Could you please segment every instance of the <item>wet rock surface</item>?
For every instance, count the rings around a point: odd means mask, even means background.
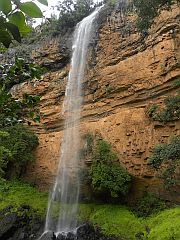
[[[32,209],[30,209],[30,207],[26,205],[22,205],[22,206],[17,209],[16,209],[11,206],[6,207],[6,208],[0,211],[0,240],[29,240],[38,239],[38,238],[43,230],[43,222],[39,219],[35,217],[32,216]]]
[[[100,234],[99,230],[95,229],[87,223],[86,223],[77,228],[79,229],[77,229],[76,233],[72,232],[66,233],[60,233],[56,236],[51,232],[46,233],[39,239],[42,240],[115,240],[115,238],[110,238],[102,236],[102,234]]]
[[[0,240],[115,240],[115,238],[111,238],[105,237],[99,232],[99,229],[95,229],[87,223],[82,225],[77,228],[76,232],[63,233],[59,233],[58,235],[51,231],[42,234],[44,227],[44,222],[36,217],[32,213],[33,210],[27,205],[23,205],[17,209],[16,209],[11,206],[9,206],[4,209],[0,211]]]

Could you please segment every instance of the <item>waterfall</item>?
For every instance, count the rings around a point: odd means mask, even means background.
[[[97,8],[94,12],[84,19],[77,25],[74,33],[74,37],[72,49],[72,56],[70,69],[63,107],[62,114],[64,114],[65,120],[64,133],[61,145],[61,151],[58,170],[56,180],[52,191],[49,195],[48,209],[46,217],[45,232],[49,231],[53,231],[57,233],[62,232],[66,233],[75,230],[77,226],[77,216],[79,192],[80,184],[78,171],[79,149],[80,141],[79,126],[81,114],[82,96],[82,91],[81,86],[84,76],[86,64],[86,57],[89,43],[91,38],[93,26],[93,22],[101,8]],[[54,214],[57,215],[55,219]]]

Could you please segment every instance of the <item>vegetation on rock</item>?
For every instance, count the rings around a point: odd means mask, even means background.
[[[138,30],[141,32],[143,31],[147,31],[148,29],[152,24],[154,20],[154,18],[158,16],[162,10],[169,10],[174,3],[180,3],[180,0],[132,0],[133,5],[138,17],[137,18],[137,22],[136,22]]]
[[[93,188],[94,188],[94,190],[109,192],[112,197],[117,197],[121,195],[121,194],[125,195],[128,192],[131,180],[131,178],[125,169],[121,166],[119,162],[115,163],[118,159],[115,153],[111,151],[110,145],[104,141],[102,140],[97,140],[92,155],[92,163],[90,171],[90,176]]]
[[[179,184],[179,177],[180,157],[180,137],[176,136],[171,139],[170,143],[166,144],[160,144],[154,147],[151,155],[148,159],[149,164],[158,172],[159,177],[163,179],[165,186],[165,188],[170,190],[171,187],[176,185]]]
[[[151,118],[155,121],[158,121],[166,123],[171,121],[178,120],[180,119],[180,95],[178,94],[179,95],[171,96],[167,97],[164,101],[164,108],[161,110],[159,110],[158,105],[153,105],[149,108],[147,112],[150,118]]]
[[[6,90],[10,90],[12,86],[26,81],[30,81],[33,79],[40,79],[42,74],[46,71],[42,68],[36,64],[32,62],[30,62],[21,57],[18,57],[16,54],[13,64],[0,64],[0,77],[1,83],[0,81],[0,86],[5,88]]]
[[[0,182],[0,210],[9,206],[13,206],[14,211],[15,210],[19,208],[19,207],[23,205],[27,205],[32,209],[33,209],[36,214],[42,217],[44,217],[46,212],[48,197],[47,193],[42,193],[35,189],[34,187],[27,183],[24,183],[19,181],[15,181],[11,182],[7,181],[5,182]]]

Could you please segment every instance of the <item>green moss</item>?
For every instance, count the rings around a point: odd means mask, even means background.
[[[114,236],[122,240],[134,240],[138,239],[149,240],[163,240],[180,239],[180,207],[172,208],[174,209],[165,210],[157,214],[147,218],[138,218],[124,206],[116,205],[110,205],[84,204],[80,204],[80,219],[88,221],[96,227],[100,228],[102,233],[108,236]]]
[[[180,239],[180,207],[175,207],[177,208],[166,210],[153,217],[148,219],[147,222],[148,225],[151,230],[149,236],[148,235],[148,240],[176,240]]]
[[[145,228],[141,221],[141,219],[136,217],[134,214],[129,211],[126,207],[117,205],[97,205],[89,204],[85,205],[85,204],[80,206],[80,212],[81,220],[84,216],[86,221],[88,220],[92,224],[96,227],[100,228],[101,232],[105,235],[110,236],[121,237],[121,239],[136,239],[135,235],[139,233],[140,232],[144,232]]]
[[[10,205],[14,207],[15,208],[17,208],[24,204],[28,205],[33,209],[35,210],[37,214],[41,216],[45,216],[46,211],[47,207],[47,203],[48,197],[46,193],[43,193],[39,192],[33,187],[26,183],[18,182],[20,181],[16,181],[14,182],[6,182],[5,185],[1,185],[0,198],[0,209],[2,209]]]

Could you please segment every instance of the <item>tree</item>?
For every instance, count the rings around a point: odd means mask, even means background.
[[[72,28],[80,21],[85,17],[89,15],[92,12],[96,5],[93,0],[75,0],[77,1],[69,0],[64,0],[60,2],[59,3],[57,7],[57,8],[59,12],[59,17],[57,27],[57,31],[64,32],[62,31],[69,29],[67,28]]]
[[[27,16],[31,18],[39,18],[43,16],[41,11],[39,7],[32,1],[24,2],[19,1],[21,0],[0,0],[0,43],[2,43],[7,49],[13,41],[14,40],[21,42],[21,38],[32,30],[27,26],[25,17]],[[49,5],[48,4],[47,0],[37,0],[41,3],[45,5]]]

